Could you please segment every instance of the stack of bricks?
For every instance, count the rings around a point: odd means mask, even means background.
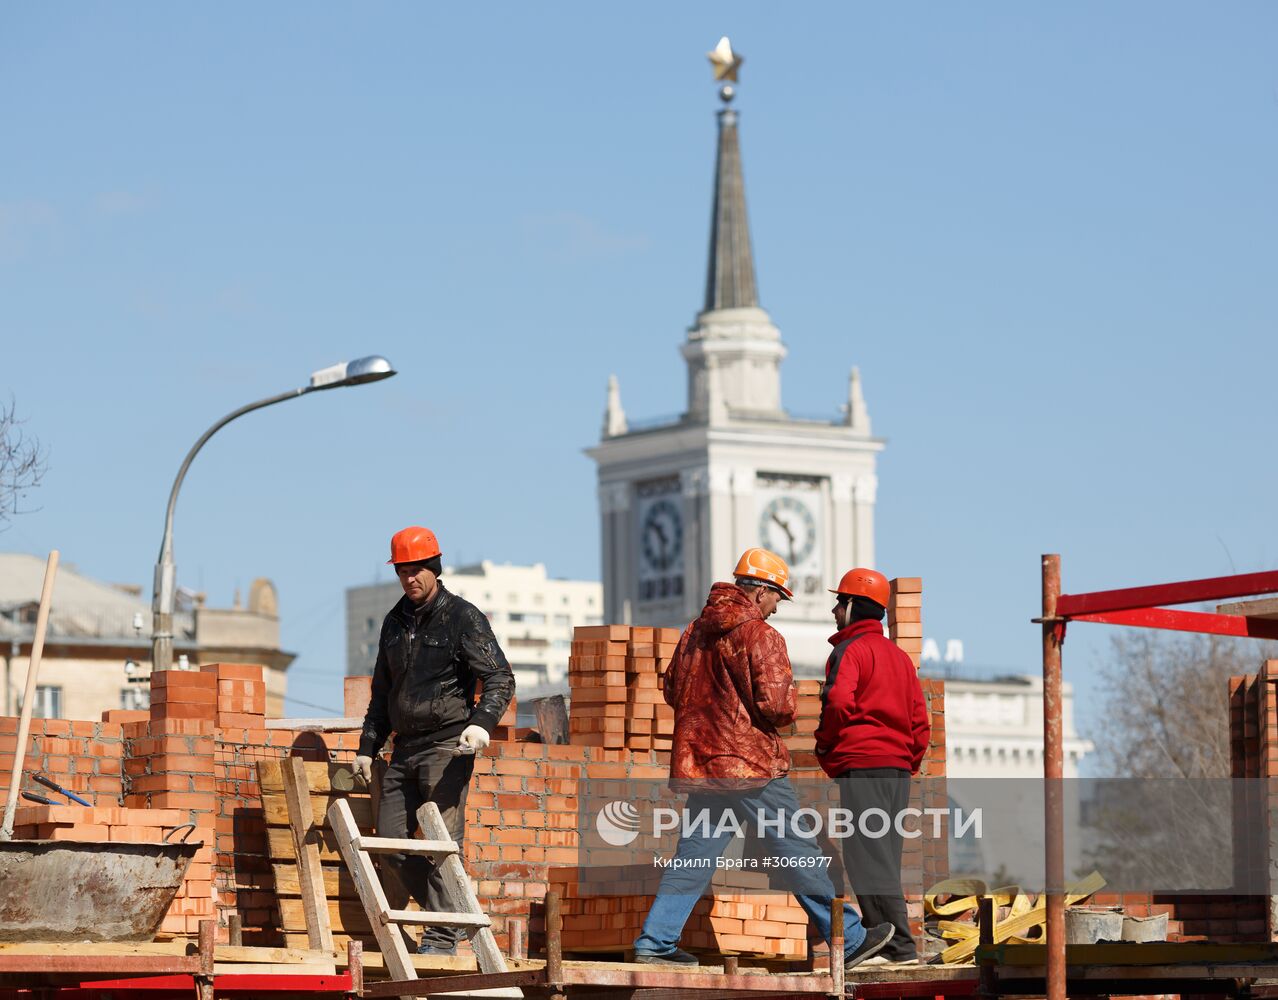
[[[201,676],[214,678],[216,686],[216,723],[219,728],[230,729],[239,727],[251,729],[262,729],[266,705],[266,689],[262,667],[258,665],[221,663],[200,666]]]
[[[823,681],[807,679],[797,681],[796,717],[794,723],[782,737],[791,754],[792,767],[796,769],[813,768],[818,767],[815,755],[815,734],[819,724],[822,709],[821,694]]]
[[[887,614],[889,636],[911,659],[917,669],[920,665],[923,639],[921,616],[922,596],[922,583],[920,578],[897,578],[890,581],[890,596]]]
[[[694,952],[734,955],[771,960],[799,960],[805,958],[809,924],[805,913],[790,897],[775,893],[762,895],[717,891],[699,900],[681,934],[679,946]],[[630,950],[655,899],[650,893],[651,873],[623,868],[613,872],[591,871],[592,881],[604,877],[617,894],[604,896],[581,891],[578,868],[551,868],[547,875],[549,888],[561,895],[562,947],[565,953],[616,953]]]
[[[677,645],[680,633],[678,629],[643,627],[631,627],[627,642],[626,665],[626,679],[625,748],[633,750],[652,750],[664,755],[671,751],[674,728],[674,710],[666,704],[663,693],[663,681],[666,668]]]
[[[630,631],[629,626],[602,626],[576,627],[570,650],[568,675],[570,692],[569,740],[576,745],[621,749],[625,746],[627,697],[626,670]]]
[[[674,728],[673,710],[665,703],[661,681],[680,634],[677,629],[607,625],[575,628],[570,654],[569,665],[570,702],[569,735],[571,743],[613,749],[654,750],[668,760]]]

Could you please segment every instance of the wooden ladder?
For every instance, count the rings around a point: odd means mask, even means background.
[[[492,933],[490,918],[482,910],[459,856],[459,848],[449,835],[437,805],[430,801],[421,806],[416,816],[426,839],[397,839],[362,835],[346,800],[338,798],[328,810],[328,819],[392,978],[398,981],[410,981],[418,978],[398,924],[414,924],[462,928],[470,940],[480,973],[503,973],[509,971]],[[391,909],[371,857],[372,853],[416,854],[430,858],[442,872],[450,899],[462,905],[456,913]],[[432,994],[519,998],[524,995],[518,987],[468,991],[462,994]]]

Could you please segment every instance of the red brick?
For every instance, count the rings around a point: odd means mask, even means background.
[[[67,827],[58,826],[51,830],[47,839],[56,841],[99,842],[108,842],[110,829],[107,825],[93,824],[78,824]]]
[[[206,704],[190,704],[182,702],[154,704],[151,709],[151,716],[153,721],[172,722],[195,721],[206,721],[212,725],[216,712],[215,702],[211,701]]]
[[[263,667],[259,665],[231,663],[202,664],[199,669],[203,673],[212,673],[220,679],[238,679],[263,681]]]
[[[180,690],[211,692],[217,694],[217,676],[201,672],[174,670],[152,672],[150,684],[153,698],[162,690],[171,696]]]

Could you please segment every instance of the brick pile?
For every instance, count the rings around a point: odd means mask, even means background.
[[[890,581],[890,594],[887,616],[889,637],[905,652],[910,656],[916,668],[920,667],[923,638],[921,617],[922,601],[922,582],[920,578],[897,578]]]
[[[775,960],[799,960],[805,958],[808,927],[806,914],[790,897],[774,893],[766,895],[716,891],[713,896],[699,900],[681,935],[680,946],[691,950]],[[652,873],[622,869],[606,877],[618,894],[605,896],[581,892],[577,868],[550,868],[548,875],[549,887],[561,896],[562,946],[567,953],[615,953],[629,951],[655,898],[649,893]],[[598,879],[601,873],[593,871],[592,878]]]
[[[571,743],[613,749],[652,750],[669,755],[674,721],[673,710],[664,702],[661,679],[681,633],[677,629],[607,625],[575,628],[569,658],[570,711],[568,724]]]

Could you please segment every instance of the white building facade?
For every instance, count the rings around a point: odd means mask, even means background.
[[[573,627],[602,623],[603,590],[597,581],[550,579],[543,564],[524,566],[485,561],[473,565],[444,569],[441,579],[447,589],[471,602],[488,617],[497,640],[514,669],[519,696],[546,686],[565,686]],[[347,650],[347,675],[372,674],[383,618],[404,594],[397,581],[346,589]]]
[[[945,681],[947,776],[951,778],[1016,778],[1041,779],[1043,775],[1043,689],[1041,676],[1015,675],[988,681],[949,679]],[[1078,778],[1080,761],[1095,748],[1092,742],[1079,736],[1075,728],[1072,686],[1066,683],[1062,685],[1063,774],[1065,778]]]
[[[790,565],[795,601],[783,605],[771,622],[785,635],[795,668],[824,664],[832,625],[828,589],[848,567],[874,565],[874,516],[877,488],[876,461],[884,443],[873,436],[857,370],[851,369],[846,400],[831,401],[832,416],[842,402],[843,416],[826,421],[793,417],[782,406],[780,366],[787,351],[768,313],[758,303],[741,168],[736,111],[729,106],[718,113],[718,153],[705,303],[680,349],[686,365],[687,409],[680,417],[655,426],[631,426],[622,407],[618,380],[610,378],[601,441],[586,452],[597,464],[605,618],[608,622],[680,627],[698,615],[711,583],[729,579],[737,558],[747,547],[762,546],[781,554]]]

